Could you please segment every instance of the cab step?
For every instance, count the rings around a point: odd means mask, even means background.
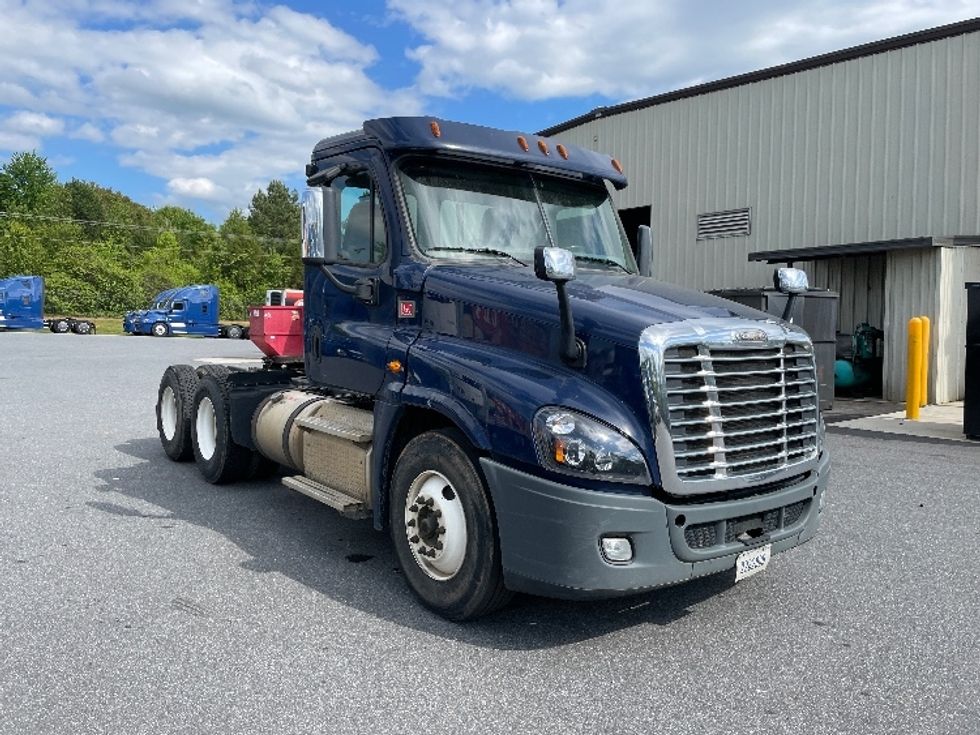
[[[296,424],[312,431],[343,439],[358,444],[363,444],[371,442],[373,437],[373,415],[371,411],[361,409],[339,402],[329,402],[321,405],[315,416],[298,419]]]
[[[301,475],[283,477],[282,481],[283,485],[335,509],[343,516],[354,519],[362,519],[371,517],[371,512],[362,501]]]

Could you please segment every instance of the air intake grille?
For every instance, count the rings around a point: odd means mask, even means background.
[[[781,468],[813,458],[817,451],[817,388],[813,353],[807,346],[788,343],[774,346],[713,348],[702,345],[672,347],[666,351],[664,368],[669,414],[669,425],[678,477],[682,480],[721,479]]]
[[[697,240],[739,236],[746,236],[750,234],[750,209],[739,209],[729,211],[701,214],[697,215]]]

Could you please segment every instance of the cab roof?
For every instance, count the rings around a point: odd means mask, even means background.
[[[556,173],[577,174],[585,178],[608,180],[617,190],[627,186],[627,179],[612,157],[542,136],[426,117],[393,117],[369,120],[363,124],[362,130],[349,132],[323,139],[314,147],[307,175],[312,176],[320,167],[319,162],[341,152],[367,144],[374,144],[391,153],[416,152],[455,156],[528,167],[539,170],[552,170]]]

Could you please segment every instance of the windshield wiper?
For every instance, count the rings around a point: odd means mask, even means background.
[[[492,255],[509,258],[525,267],[527,264],[506,251],[490,248],[477,248],[447,247],[432,247],[427,249],[427,251],[437,251],[462,252],[484,254]]]
[[[628,274],[632,274],[632,272],[622,264],[612,259],[597,256],[581,255],[576,254],[575,257],[576,261],[584,261],[597,263],[616,266]]]

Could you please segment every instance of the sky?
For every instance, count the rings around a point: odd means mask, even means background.
[[[980,16],[980,0],[393,0],[254,2],[227,0],[0,0],[0,162],[19,151],[37,150],[65,180],[79,178],[111,187],[150,207],[179,204],[219,223],[233,207],[246,209],[254,193],[275,177],[298,189],[313,145],[322,137],[358,128],[365,119],[391,115],[428,115],[532,133],[601,106],[647,96],[904,33]]]

